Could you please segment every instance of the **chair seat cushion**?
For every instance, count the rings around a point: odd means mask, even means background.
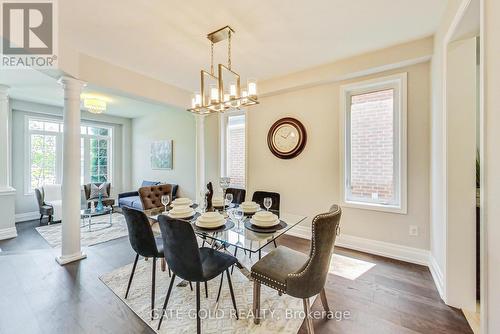
[[[236,263],[237,263],[237,259],[233,256],[229,254],[218,251],[211,248],[203,247],[199,249],[200,253],[200,258],[202,263],[203,271],[203,275],[205,280],[210,280],[221,274],[225,270]]]
[[[131,208],[135,208],[141,210],[142,210],[142,204],[139,196],[131,196],[129,197],[124,197],[119,199],[119,206],[126,206]]]
[[[43,205],[39,207],[40,214],[47,215],[52,215],[53,213],[53,207],[49,205]]]
[[[302,253],[283,246],[279,246],[253,265],[251,269],[251,276],[256,280],[281,292],[286,293],[286,282],[288,274],[294,273],[303,267],[309,259],[309,257]]]

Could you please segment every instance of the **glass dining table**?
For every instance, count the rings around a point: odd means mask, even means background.
[[[210,246],[220,250],[230,252],[229,247],[234,247],[234,251],[233,255],[236,255],[238,251],[243,251],[250,259],[254,253],[256,258],[260,258],[265,247],[271,243],[275,243],[276,239],[287,233],[293,228],[305,220],[306,216],[283,212],[279,213],[280,224],[279,229],[260,229],[254,226],[250,222],[251,216],[245,216],[239,223],[234,219],[230,218],[232,209],[228,209],[228,217],[224,226],[220,228],[212,230],[199,228],[195,223],[201,212],[197,209],[196,214],[192,217],[188,219],[180,219],[192,224],[194,232],[201,238],[203,245]],[[237,266],[245,276],[250,277],[249,268],[245,267],[246,262],[241,261],[241,257]],[[158,221],[159,215],[149,217],[154,221]]]

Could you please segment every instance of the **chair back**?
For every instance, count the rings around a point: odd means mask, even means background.
[[[203,280],[203,269],[197,240],[193,229],[190,223],[183,221],[171,218],[165,215],[159,215],[159,223],[164,245],[164,256],[169,268],[178,276],[185,280],[198,282]]]
[[[163,204],[161,202],[161,197],[164,195],[170,195],[170,200],[172,200],[172,184],[161,184],[159,185],[141,187],[138,192],[139,192],[140,199],[144,210],[150,210],[154,209],[163,208]]]
[[[311,297],[321,292],[324,287],[329,269],[335,241],[337,229],[340,223],[341,214],[341,210],[339,206],[333,205],[327,213],[317,215],[313,220],[312,225],[312,237],[309,261],[300,269],[294,273],[288,275],[287,280],[287,293],[298,298],[306,298]]]
[[[144,212],[127,207],[122,207],[122,211],[124,215],[127,224],[129,240],[132,247],[136,253],[144,257],[156,257],[158,252],[153,232],[149,221]]]
[[[44,205],[44,192],[43,188],[35,188],[35,195],[39,209],[40,208]]]
[[[229,193],[233,195],[233,203],[238,204],[238,205],[245,201],[246,194],[246,190],[241,188],[229,188],[226,190],[226,194],[230,194]]]
[[[272,199],[272,204],[270,210],[271,211],[279,215],[280,211],[280,194],[275,192],[259,191],[255,191],[252,197],[252,201],[256,202],[257,203],[263,208],[264,208],[264,198],[269,197]]]

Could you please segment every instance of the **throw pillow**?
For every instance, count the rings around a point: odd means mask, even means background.
[[[99,198],[99,194],[101,194],[103,198],[105,198],[109,196],[107,189],[108,183],[103,183],[99,186],[98,186],[95,184],[91,184],[91,189],[89,199],[97,199]]]

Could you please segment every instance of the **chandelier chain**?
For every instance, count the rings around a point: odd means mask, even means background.
[[[211,63],[210,67],[211,75],[214,75],[214,44],[215,43],[211,42]]]
[[[228,67],[231,71],[232,60],[231,59],[231,41],[232,41],[231,37],[232,35],[230,30],[228,33]]]

